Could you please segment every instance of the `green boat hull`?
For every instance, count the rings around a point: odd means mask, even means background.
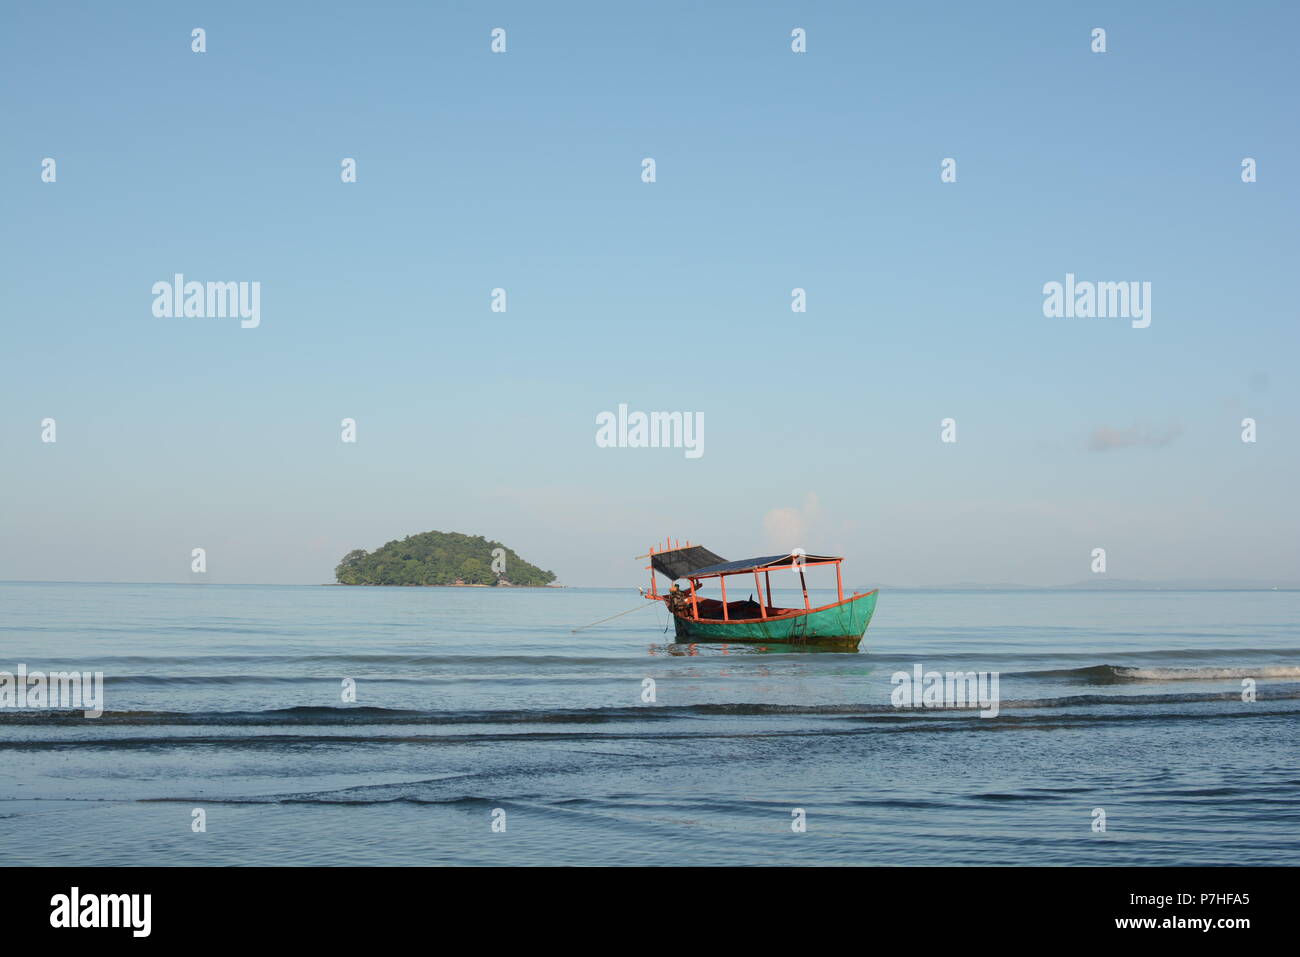
[[[714,619],[697,620],[675,615],[676,638],[682,643],[698,642],[721,643],[762,643],[804,645],[832,645],[856,648],[870,622],[876,606],[877,592],[873,591],[821,609],[773,617],[725,621]]]

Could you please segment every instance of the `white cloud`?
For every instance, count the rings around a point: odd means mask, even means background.
[[[1124,430],[1101,426],[1095,429],[1089,439],[1089,448],[1093,451],[1107,451],[1113,449],[1140,446],[1153,447],[1157,448],[1167,446],[1181,435],[1182,429],[1180,425],[1173,425],[1159,431],[1143,425]]]
[[[786,507],[772,509],[765,514],[763,521],[765,539],[776,552],[788,552],[797,547],[807,548],[810,537],[816,534],[821,512],[819,500],[815,493],[809,493],[802,508]]]

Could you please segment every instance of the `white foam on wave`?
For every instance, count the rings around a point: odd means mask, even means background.
[[[1228,668],[1213,666],[1180,668],[1160,667],[1128,667],[1112,666],[1117,677],[1148,680],[1201,680],[1255,678],[1289,678],[1300,677],[1300,665],[1264,665],[1252,667],[1236,667]]]

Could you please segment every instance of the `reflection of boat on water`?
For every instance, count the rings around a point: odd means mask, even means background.
[[[763,642],[785,644],[828,645],[855,651],[875,611],[877,590],[844,597],[840,557],[806,555],[798,550],[792,554],[765,556],[729,562],[701,546],[669,544],[665,547],[651,550],[645,557],[650,558],[650,590],[644,593],[646,598],[663,601],[673,615],[677,640],[689,642]],[[771,570],[797,569],[804,600],[803,608],[781,608],[772,605]],[[805,568],[834,565],[838,601],[814,608],[808,596]],[[727,601],[727,578],[753,574],[754,591],[747,600]],[[688,590],[659,594],[655,571],[674,582],[684,578],[691,584]],[[720,599],[702,597],[699,592],[704,582],[717,578],[721,591]]]

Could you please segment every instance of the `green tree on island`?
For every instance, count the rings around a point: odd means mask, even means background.
[[[390,542],[371,553],[359,548],[348,552],[335,569],[337,583],[352,585],[450,585],[460,581],[468,585],[497,585],[503,582],[517,586],[544,586],[555,581],[556,575],[524,561],[513,551],[500,543],[478,536],[430,531]],[[504,570],[498,573],[493,567],[500,568],[504,561]]]

